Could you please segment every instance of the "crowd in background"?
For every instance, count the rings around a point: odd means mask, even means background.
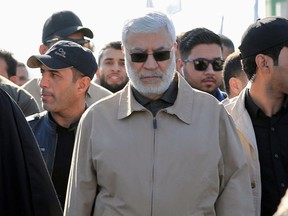
[[[73,11],[63,10],[51,14],[43,25],[42,42],[39,46],[39,52],[29,57],[26,62],[19,62],[13,56],[13,50],[0,49],[0,94],[2,118],[0,122],[2,133],[7,132],[2,142],[6,157],[1,160],[1,192],[0,215],[65,215],[69,216],[90,215],[166,215],[232,215],[281,216],[288,215],[287,198],[284,197],[288,186],[288,138],[286,134],[288,127],[288,30],[288,20],[282,17],[266,17],[251,23],[243,34],[239,48],[234,46],[233,41],[224,35],[216,33],[204,27],[191,29],[176,36],[173,21],[162,12],[150,12],[146,15],[129,20],[124,24],[121,39],[107,43],[96,55],[91,40],[95,34],[87,27],[83,26],[81,20]],[[39,78],[29,78],[28,68],[39,68]],[[17,156],[17,162],[13,169],[16,173],[8,172],[9,162]],[[10,181],[14,175],[17,180]]]

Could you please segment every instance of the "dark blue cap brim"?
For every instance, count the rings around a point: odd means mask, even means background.
[[[31,68],[40,68],[42,64],[49,68],[49,69],[54,70],[60,70],[74,67],[72,66],[67,64],[62,61],[58,60],[57,58],[53,58],[49,55],[32,55],[27,61],[27,65]]]

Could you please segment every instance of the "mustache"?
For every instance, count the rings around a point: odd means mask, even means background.
[[[202,80],[203,81],[205,82],[206,81],[211,81],[216,82],[216,79],[212,77],[207,77]]]
[[[41,91],[41,95],[53,95],[53,93],[45,89],[42,89]]]
[[[140,80],[142,78],[153,77],[157,77],[161,78],[163,77],[163,73],[158,71],[144,71],[140,73],[139,72],[139,76]]]

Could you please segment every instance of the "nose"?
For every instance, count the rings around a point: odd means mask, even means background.
[[[146,69],[153,70],[157,68],[158,67],[158,63],[157,62],[152,54],[149,54],[146,61],[145,60],[144,66]]]
[[[215,72],[211,63],[210,62],[207,68],[204,72],[205,73],[207,73],[212,74],[210,73],[214,74]]]
[[[113,64],[112,69],[112,71],[116,72],[120,72],[121,70],[121,68],[119,64],[118,63],[114,63],[116,64]]]
[[[42,76],[40,79],[39,86],[42,88],[44,88],[48,86],[49,82],[49,78],[46,74],[46,77],[43,73]]]

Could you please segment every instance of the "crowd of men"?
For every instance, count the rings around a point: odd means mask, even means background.
[[[101,49],[96,59],[91,41],[94,35],[88,27],[84,27],[80,19],[72,10],[55,11],[45,22],[42,31],[42,42],[39,46],[39,53],[30,56],[25,63],[17,62],[10,51],[0,50],[0,95],[1,129],[5,135],[1,143],[4,149],[1,161],[1,187],[0,215],[100,216],[104,215],[147,216],[203,215],[236,216],[288,216],[288,207],[283,203],[288,185],[288,138],[286,134],[288,127],[288,33],[288,19],[281,17],[272,16],[259,19],[248,26],[242,37],[240,46],[236,50],[231,40],[204,27],[192,29],[177,36],[172,21],[164,12],[152,11],[129,20],[123,25],[121,40],[108,43]],[[28,79],[26,64],[30,68],[39,68],[39,78]],[[17,160],[13,167],[9,165],[9,160]],[[7,171],[12,167],[15,172]]]

